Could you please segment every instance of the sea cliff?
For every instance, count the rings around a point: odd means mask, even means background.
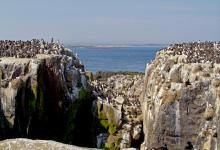
[[[0,149],[7,149],[8,147],[35,149],[39,146],[46,149],[83,149],[72,145],[74,145],[86,147],[95,147],[113,150],[134,148],[132,149],[151,150],[180,150],[184,149],[191,150],[193,149],[216,150],[220,149],[220,127],[220,108],[220,44],[212,42],[200,42],[176,44],[172,44],[158,52],[155,59],[146,66],[145,74],[133,72],[99,72],[94,75],[90,72],[85,72],[84,66],[76,55],[58,43],[41,41],[42,40],[33,40],[31,41],[0,41],[0,141]],[[40,139],[46,141],[34,141],[26,139],[10,139],[13,138],[21,138]],[[65,145],[48,140],[53,140],[71,145]]]
[[[78,122],[80,114],[86,114],[86,110],[82,111],[84,106],[91,101],[91,91],[87,82],[83,66],[80,61],[70,50],[66,49],[61,45],[57,43],[47,43],[43,41],[35,40],[30,41],[1,41],[0,60],[0,135],[0,139],[14,138],[19,137],[36,139],[49,139],[71,144],[76,144],[76,139],[80,139],[78,133],[80,126]]]
[[[220,54],[220,45],[212,42],[206,42],[204,43],[187,43],[170,45],[169,47],[158,52],[156,58],[147,67],[145,75],[143,91],[141,98],[143,117],[144,141],[142,145],[142,149],[165,148],[173,150],[176,149],[200,149],[215,150],[219,149],[219,132],[218,127],[220,126],[219,122],[220,90],[220,66],[219,62]]]

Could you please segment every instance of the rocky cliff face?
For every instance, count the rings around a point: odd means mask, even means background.
[[[191,43],[189,44],[180,44],[172,45],[169,47],[158,52],[155,60],[148,65],[145,76],[143,92],[141,98],[143,117],[143,125],[145,137],[144,142],[142,145],[142,149],[167,148],[171,150],[178,149],[197,149],[216,150],[220,149],[219,144],[219,127],[220,85],[220,63],[219,65],[220,48],[214,43]]]
[[[79,115],[80,113],[85,115],[87,110],[82,108],[88,104],[91,99],[91,93],[89,90],[83,66],[77,58],[69,50],[62,48],[62,54],[54,53],[52,52],[56,51],[51,48],[51,54],[43,53],[39,53],[36,51],[34,57],[24,57],[27,55],[21,55],[25,58],[6,57],[9,51],[1,51],[1,54],[5,54],[5,57],[0,57],[0,139],[19,137],[46,139],[61,141],[67,143],[76,144],[75,142],[83,136],[77,136],[79,131],[81,131],[80,127],[82,124],[76,124],[76,122],[84,123],[79,121]],[[37,45],[29,44],[30,48]],[[85,143],[88,136],[84,138]],[[18,52],[22,53],[22,49]],[[91,139],[87,139],[87,141],[91,141]]]
[[[124,149],[132,147],[147,150],[155,149],[174,150],[191,149],[218,150],[220,147],[220,126],[220,103],[220,49],[219,44],[207,42],[205,43],[193,43],[175,44],[158,52],[156,58],[147,67],[145,75],[134,73],[97,73],[94,81],[88,84],[86,76],[92,79],[93,77],[92,72],[85,74],[83,66],[80,61],[72,52],[58,44],[41,42],[38,40],[24,42],[20,41],[0,41],[0,140],[19,137],[37,139],[55,140],[65,143],[74,144],[79,146],[94,147],[109,149]],[[37,145],[43,148],[60,149],[78,149],[78,147],[63,145],[59,143],[48,141],[33,141],[25,139],[15,139],[0,142],[0,148],[6,149],[9,147],[35,149]]]
[[[142,140],[142,117],[141,106],[139,100],[139,96],[141,92],[143,83],[143,75],[131,74],[133,75],[114,75],[103,79],[106,80],[96,80],[92,83],[95,89],[94,93],[97,97],[97,101],[94,101],[94,106],[97,113],[96,115],[101,129],[105,129],[98,131],[99,135],[97,136],[98,146],[99,148],[114,149],[122,149],[132,147],[140,148],[139,147]],[[104,77],[106,77],[106,73],[104,73]]]

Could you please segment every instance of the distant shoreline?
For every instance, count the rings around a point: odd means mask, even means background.
[[[168,45],[166,44],[151,44],[153,45],[149,44],[151,45],[78,45],[70,46],[70,45],[66,47],[73,48],[125,48],[140,47],[165,47]]]

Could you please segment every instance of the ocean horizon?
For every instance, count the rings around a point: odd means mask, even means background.
[[[124,46],[118,47],[99,47],[95,46],[91,47],[92,46],[88,47],[72,47],[70,48],[73,52],[77,54],[77,55],[85,66],[86,71],[91,71],[95,73],[99,71],[108,71],[115,72],[122,71],[143,72],[145,71],[146,64],[148,63],[155,58],[156,52],[163,48],[162,46],[128,46],[122,47]]]

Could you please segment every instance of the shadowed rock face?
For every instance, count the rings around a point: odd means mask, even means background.
[[[219,55],[215,55],[215,57],[211,58],[215,53],[219,53],[220,50],[218,46],[214,48],[214,43],[194,43],[185,44],[177,44],[158,52],[155,60],[148,65],[145,76],[143,92],[141,98],[143,117],[143,125],[145,137],[144,143],[142,145],[142,149],[149,149],[162,147],[166,144],[168,149],[183,149],[187,148],[202,149],[219,149],[219,145],[217,145],[219,139],[218,135],[220,134],[218,130],[219,125],[220,75]],[[189,46],[191,52],[187,52]],[[196,58],[193,54],[197,54]]]
[[[83,66],[80,62],[78,58],[76,58],[72,52],[64,48],[62,55],[58,54],[36,54],[36,57],[30,58],[1,57],[0,60],[0,139],[19,137],[43,139],[48,139],[60,141],[67,143],[76,144],[75,141],[78,131],[81,131],[80,125],[76,123],[79,119],[79,113],[84,113],[89,110],[83,109],[83,106],[87,105],[91,99],[91,94],[89,90]],[[86,136],[84,139],[85,144],[92,140]],[[86,128],[82,130],[88,131]]]

